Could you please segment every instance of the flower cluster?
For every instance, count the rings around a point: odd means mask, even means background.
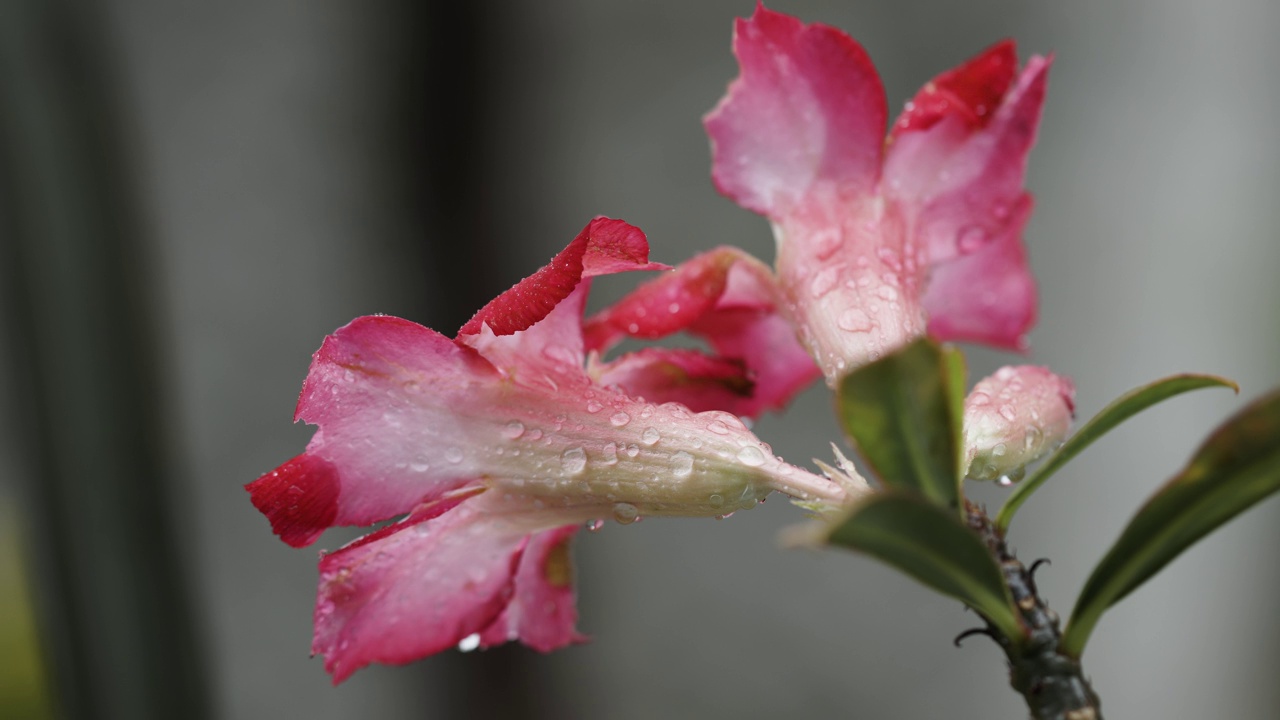
[[[734,43],[742,74],[705,122],[713,143],[713,178],[724,193],[771,220],[779,245],[775,269],[731,246],[710,250],[673,269],[650,262],[644,233],[621,221],[597,217],[547,265],[486,305],[452,338],[405,320],[382,316],[361,317],[329,336],[314,356],[294,418],[319,426],[305,452],[246,486],[278,536],[294,547],[313,543],[328,527],[396,521],[322,558],[313,647],[337,683],[370,662],[403,663],[458,645],[489,646],[515,639],[545,652],[579,640],[568,543],[579,527],[610,516],[625,524],[646,516],[712,517],[751,507],[773,491],[834,512],[870,490],[851,468],[819,475],[783,462],[739,420],[780,408],[819,376],[834,384],[841,375],[922,335],[1018,348],[1035,317],[1035,296],[1020,235],[1032,207],[1022,179],[1043,98],[1048,61],[1035,57],[1019,73],[1012,43],[1002,43],[927,84],[886,134],[884,89],[863,49],[843,32],[758,8],[751,19],[737,21]],[[1008,369],[972,395],[968,455],[979,475],[1012,474],[1062,437],[1071,402],[1070,385],[1039,369]],[[636,270],[668,270],[607,309],[584,319],[584,305],[593,276]],[[606,359],[623,338],[656,339],[680,331],[703,339],[708,351],[652,347]],[[1015,414],[1005,426],[982,414],[979,392],[1001,398],[995,412]]]

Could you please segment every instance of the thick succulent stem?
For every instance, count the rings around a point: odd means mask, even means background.
[[[1032,570],[1028,570],[1016,557],[983,509],[971,503],[966,503],[968,524],[986,543],[998,561],[1013,600],[1028,631],[1027,639],[1018,644],[995,632],[991,633],[1008,657],[1011,686],[1024,697],[1035,720],[1102,720],[1099,698],[1084,675],[1079,661],[1059,652],[1061,636],[1058,616],[1038,594]]]

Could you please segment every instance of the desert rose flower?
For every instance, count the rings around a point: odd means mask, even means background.
[[[721,192],[770,220],[777,240],[776,270],[787,312],[831,385],[844,373],[928,333],[941,340],[977,341],[1005,348],[1020,349],[1035,318],[1035,290],[1020,237],[1033,205],[1023,186],[1026,158],[1032,145],[1044,96],[1049,60],[1034,56],[1019,74],[1013,43],[1003,42],[928,83],[907,106],[886,139],[887,108],[882,84],[864,49],[840,30],[819,24],[809,25],[759,6],[751,19],[737,21],[733,46],[742,72],[704,122],[713,144],[713,179]]]
[[[486,646],[515,639],[545,652],[579,640],[567,544],[578,527],[609,516],[625,524],[645,516],[716,516],[751,507],[775,489],[807,502],[838,506],[862,486],[839,474],[840,484],[782,462],[730,412],[695,412],[677,401],[684,386],[695,404],[708,405],[707,383],[715,387],[736,372],[734,402],[749,402],[754,380],[743,374],[746,363],[714,355],[646,356],[598,364],[593,377],[584,365],[583,307],[592,275],[665,267],[647,262],[648,245],[641,231],[619,220],[597,219],[546,266],[487,305],[452,339],[406,320],[383,316],[361,317],[327,338],[316,353],[300,396],[296,417],[319,427],[304,453],[247,486],[253,501],[285,543],[306,546],[332,525],[363,525],[398,517],[402,519],[322,558],[313,647],[337,683],[370,662],[404,663],[460,644]],[[643,370],[647,363],[684,369],[678,382],[664,384]],[[630,381],[668,401],[658,405],[639,398]],[[756,321],[767,323],[767,312],[756,306]],[[677,284],[697,274],[674,272]],[[717,312],[714,301],[698,312]]]
[[[1016,481],[1023,477],[1026,466],[1060,445],[1066,437],[1074,412],[1074,386],[1070,379],[1056,375],[1046,368],[1033,366],[1006,366],[978,383],[966,399],[963,425],[964,431],[967,474],[970,479]]]

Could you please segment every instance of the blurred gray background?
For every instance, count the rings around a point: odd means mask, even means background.
[[[737,72],[730,50],[731,18],[752,12],[751,0],[623,2],[170,2],[117,0],[95,15],[10,12],[4,42],[51,64],[8,62],[5,115],[23,115],[23,73],[58,78],[64,54],[95,70],[117,149],[98,186],[123,196],[129,222],[102,221],[137,255],[112,286],[141,296],[142,319],[101,317],[104,343],[136,321],[147,366],[131,395],[77,411],[83,387],[53,405],[39,389],[60,386],[62,355],[89,377],[101,369],[94,343],[73,350],[77,333],[44,323],[77,275],[0,295],[13,322],[0,361],[10,380],[0,387],[0,542],[26,548],[37,617],[49,636],[46,670],[68,664],[55,656],[76,626],[116,625],[110,614],[64,619],[57,591],[96,599],[100,580],[73,569],[53,572],[53,533],[72,533],[111,560],[114,514],[64,528],[38,512],[49,468],[63,461],[64,498],[111,492],[77,511],[91,515],[116,497],[96,460],[74,465],[78,453],[111,452],[75,441],[144,395],[159,521],[137,546],[155,554],[138,577],[173,584],[163,619],[191,632],[159,631],[153,649],[111,646],[79,671],[130,674],[134,655],[190,673],[173,702],[199,705],[187,717],[248,718],[850,717],[887,719],[1025,718],[996,647],[976,637],[957,651],[950,640],[976,618],[864,557],[779,550],[775,534],[802,514],[779,499],[725,521],[655,521],[583,535],[576,549],[582,628],[594,641],[545,657],[513,645],[485,653],[445,654],[407,667],[366,669],[335,690],[309,649],[316,551],[286,548],[250,504],[242,485],[303,449],[311,430],[289,422],[310,355],[325,334],[358,315],[392,312],[452,333],[480,304],[544,263],[596,213],[624,218],[647,231],[656,260],[673,263],[722,242],[772,258],[768,225],[714,192],[701,119]],[[1280,382],[1280,145],[1275,136],[1280,107],[1280,5],[1270,0],[1091,0],[1076,2],[873,0],[839,3],[774,0],[770,7],[846,29],[871,52],[895,110],[926,80],[1006,35],[1018,39],[1022,53],[1057,54],[1029,183],[1038,205],[1026,237],[1042,294],[1031,359],[1075,378],[1081,421],[1128,388],[1179,370],[1216,372],[1240,381],[1241,398],[1213,390],[1178,399],[1126,424],[1056,477],[1022,512],[1010,537],[1024,559],[1053,558],[1039,576],[1042,592],[1064,616],[1088,573],[1141,501],[1185,461],[1202,436],[1246,400]],[[1280,718],[1279,503],[1272,500],[1205,541],[1103,619],[1084,659],[1109,718]],[[756,432],[792,461],[826,457],[837,434],[824,388],[814,388],[783,415],[760,421]],[[164,717],[142,695],[76,706],[84,717]],[[48,22],[76,25],[68,43],[88,42],[92,52],[41,52],[41,38],[13,30]],[[1015,358],[979,350],[970,355],[974,379]],[[597,283],[602,298],[626,291],[634,276]],[[24,180],[8,179],[10,215]],[[75,208],[50,207],[52,217],[82,217]],[[59,416],[93,419],[77,430]],[[92,128],[98,116],[71,113]]]

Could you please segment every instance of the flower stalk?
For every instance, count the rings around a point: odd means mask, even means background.
[[[996,558],[1021,619],[1028,633],[1021,643],[999,634],[989,622],[987,631],[1008,657],[1011,686],[1023,696],[1034,720],[1102,720],[1100,700],[1083,671],[1080,661],[1061,653],[1060,618],[1040,596],[1034,578],[1035,564],[1029,570],[1018,558],[982,508],[971,502],[966,502],[967,523],[982,539]]]

